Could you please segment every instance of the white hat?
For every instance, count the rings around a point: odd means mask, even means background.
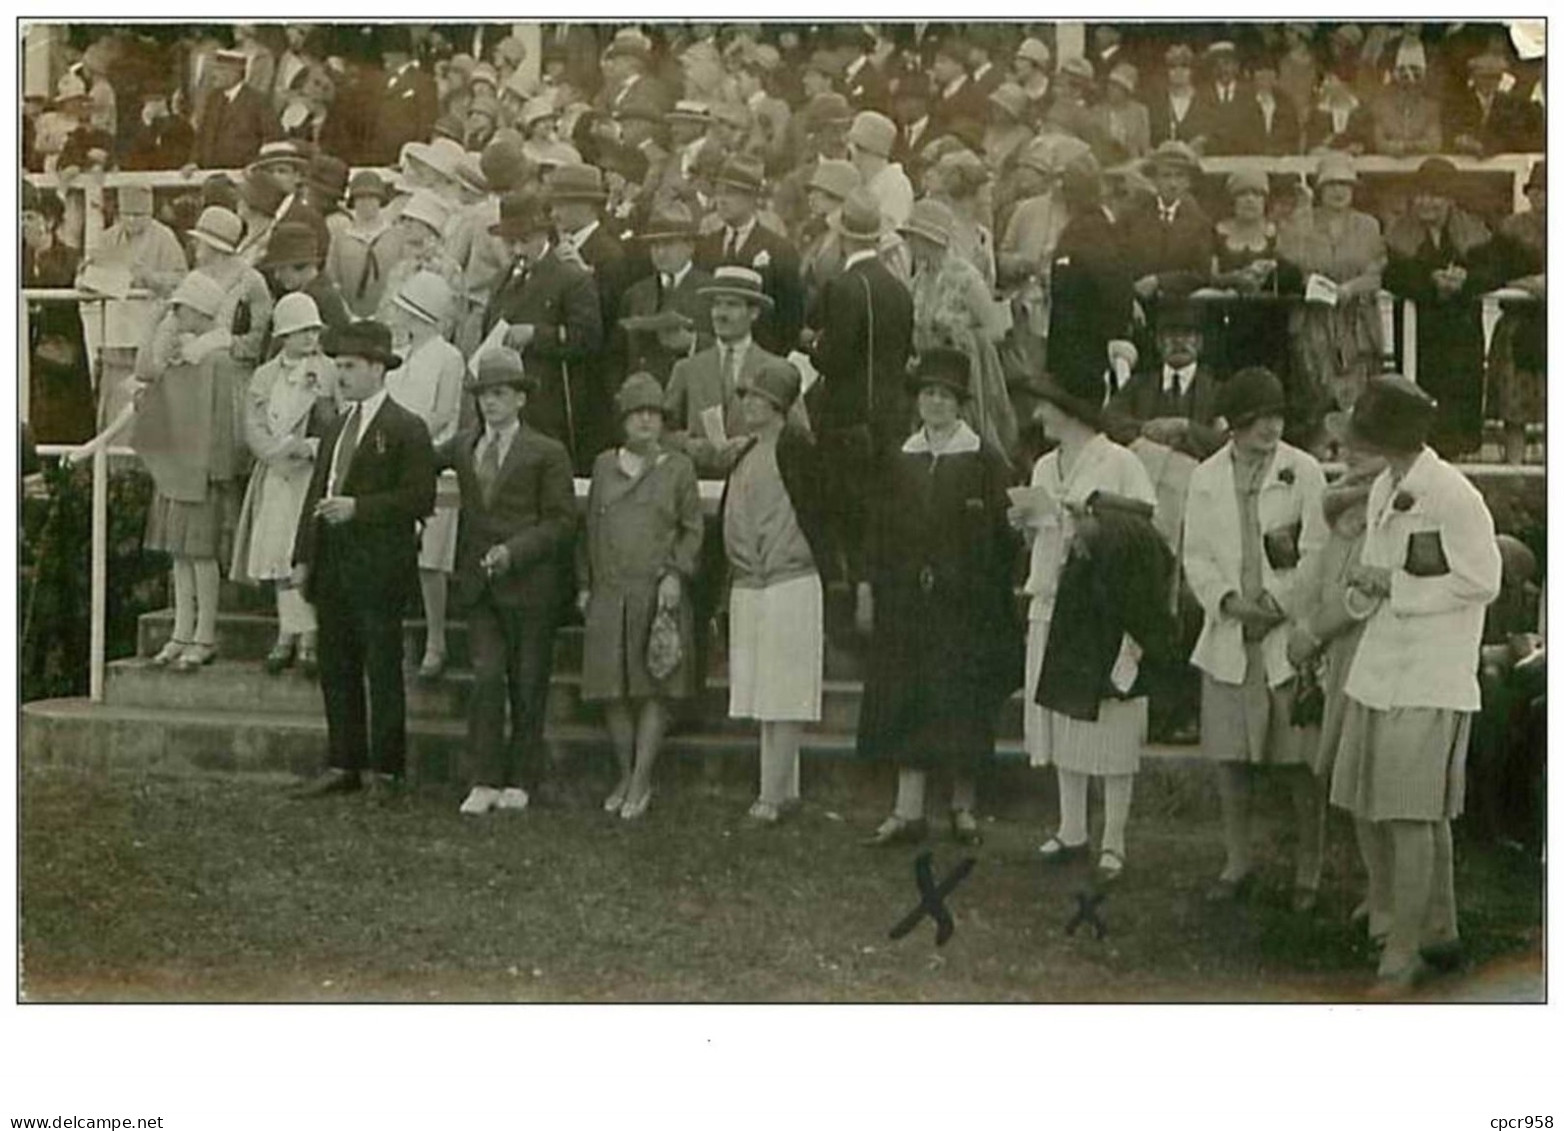
[[[454,295],[452,289],[445,279],[432,271],[419,271],[408,278],[402,285],[393,300],[396,305],[423,321],[435,325],[442,325],[449,315]]]
[[[324,328],[314,299],[303,292],[292,292],[279,299],[273,311],[272,336],[279,339],[289,334],[304,330]]]
[[[199,270],[193,270],[186,275],[175,288],[170,298],[171,305],[185,305],[209,317],[215,317],[224,300],[225,294],[220,285],[208,275]]]
[[[428,225],[438,233],[444,233],[449,217],[449,208],[438,196],[426,190],[420,190],[413,193],[401,210],[400,217],[420,221]]]
[[[190,237],[227,254],[236,253],[243,234],[244,226],[240,218],[228,209],[211,205],[202,211],[195,226],[189,233]]]

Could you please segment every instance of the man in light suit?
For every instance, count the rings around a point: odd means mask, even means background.
[[[547,760],[542,733],[558,614],[566,591],[564,566],[574,524],[574,499],[569,458],[563,445],[523,422],[523,410],[539,385],[515,351],[499,346],[483,353],[468,389],[476,396],[481,422],[477,429],[459,434],[436,455],[438,464],[456,469],[462,498],[452,597],[467,619],[475,681],[469,716],[470,765],[462,768],[471,788],[459,811],[476,817],[492,810],[524,810],[545,783]],[[510,740],[505,740],[507,701],[511,720]]]
[[[293,546],[294,584],[318,610],[320,678],[328,726],[329,768],[300,792],[311,797],[355,791],[365,784],[381,796],[396,792],[404,775],[406,751],[405,694],[402,671],[402,613],[417,590],[418,521],[434,511],[435,467],[429,432],[420,418],[398,405],[385,391],[384,373],[399,366],[388,327],[368,319],[328,332],[323,351],[336,361],[341,394],[351,407],[325,430]]]

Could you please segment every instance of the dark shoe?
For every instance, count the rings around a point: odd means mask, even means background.
[[[1464,956],[1463,946],[1458,938],[1446,941],[1430,944],[1419,949],[1419,957],[1433,970],[1443,973],[1448,973],[1456,970],[1461,966]]]
[[[950,814],[950,828],[952,839],[961,845],[974,846],[980,845],[983,839],[977,819],[970,809],[951,809]]]
[[[1252,870],[1237,878],[1219,877],[1205,893],[1205,902],[1215,904],[1233,904],[1241,902],[1247,898],[1253,886],[1254,876]]]
[[[319,668],[317,654],[312,648],[301,647],[298,652],[297,659],[297,668],[300,674],[307,679],[314,680],[318,678]]]
[[[311,781],[293,791],[293,797],[304,799],[358,791],[361,787],[360,775],[355,771],[332,768],[325,771]]]
[[[908,820],[892,815],[884,820],[873,834],[863,840],[862,845],[870,847],[885,847],[897,845],[914,844],[921,842],[927,834],[927,821],[922,818]]]
[[[1075,845],[1066,844],[1055,834],[1037,848],[1037,853],[1044,863],[1051,865],[1064,865],[1086,857],[1089,846],[1087,840]]]
[[[269,651],[264,660],[263,665],[265,672],[270,675],[277,675],[293,665],[296,657],[295,643],[291,638],[285,641],[280,641]]]

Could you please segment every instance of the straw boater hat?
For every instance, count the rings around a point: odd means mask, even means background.
[[[428,271],[418,271],[404,281],[393,300],[396,306],[429,324],[437,326],[442,325],[449,316],[454,299],[452,288],[441,275]]]
[[[278,301],[273,311],[272,326],[273,337],[278,339],[303,330],[320,329],[324,326],[313,298],[304,292],[294,292],[285,295]]]
[[[615,400],[617,415],[621,420],[632,413],[645,410],[654,410],[666,416],[663,388],[654,376],[646,372],[637,372],[627,378],[616,393]]]
[[[736,297],[768,309],[774,305],[774,300],[764,292],[762,275],[750,268],[739,266],[718,266],[714,272],[712,282],[700,288],[697,293],[702,297],[711,298],[721,296]]]
[[[225,294],[221,286],[203,271],[193,270],[184,276],[171,295],[170,304],[187,306],[209,317],[214,317],[223,304]]]
[[[927,350],[919,354],[907,380],[908,391],[915,394],[930,386],[938,386],[948,390],[964,401],[970,397],[970,378],[971,364],[966,354],[954,349],[940,347]]]
[[[489,388],[508,387],[519,389],[530,396],[536,393],[539,387],[538,379],[526,370],[521,355],[509,347],[498,346],[488,348],[479,354],[476,371],[466,384],[467,392],[475,394]]]
[[[190,233],[190,237],[224,253],[235,254],[243,235],[243,223],[237,215],[225,208],[213,206],[204,209]]]
[[[310,155],[301,144],[290,140],[281,140],[266,143],[261,146],[257,156],[248,167],[253,170],[264,170],[271,167],[287,165],[296,166],[300,174],[307,173],[310,160]]]
[[[346,323],[342,326],[328,328],[322,348],[327,357],[353,356],[382,364],[387,371],[401,366],[401,358],[393,351],[391,330],[373,318]]]

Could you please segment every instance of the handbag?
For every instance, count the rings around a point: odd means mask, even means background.
[[[646,655],[646,666],[653,679],[659,682],[668,678],[679,666],[683,658],[683,647],[675,610],[659,605],[650,626]]]

